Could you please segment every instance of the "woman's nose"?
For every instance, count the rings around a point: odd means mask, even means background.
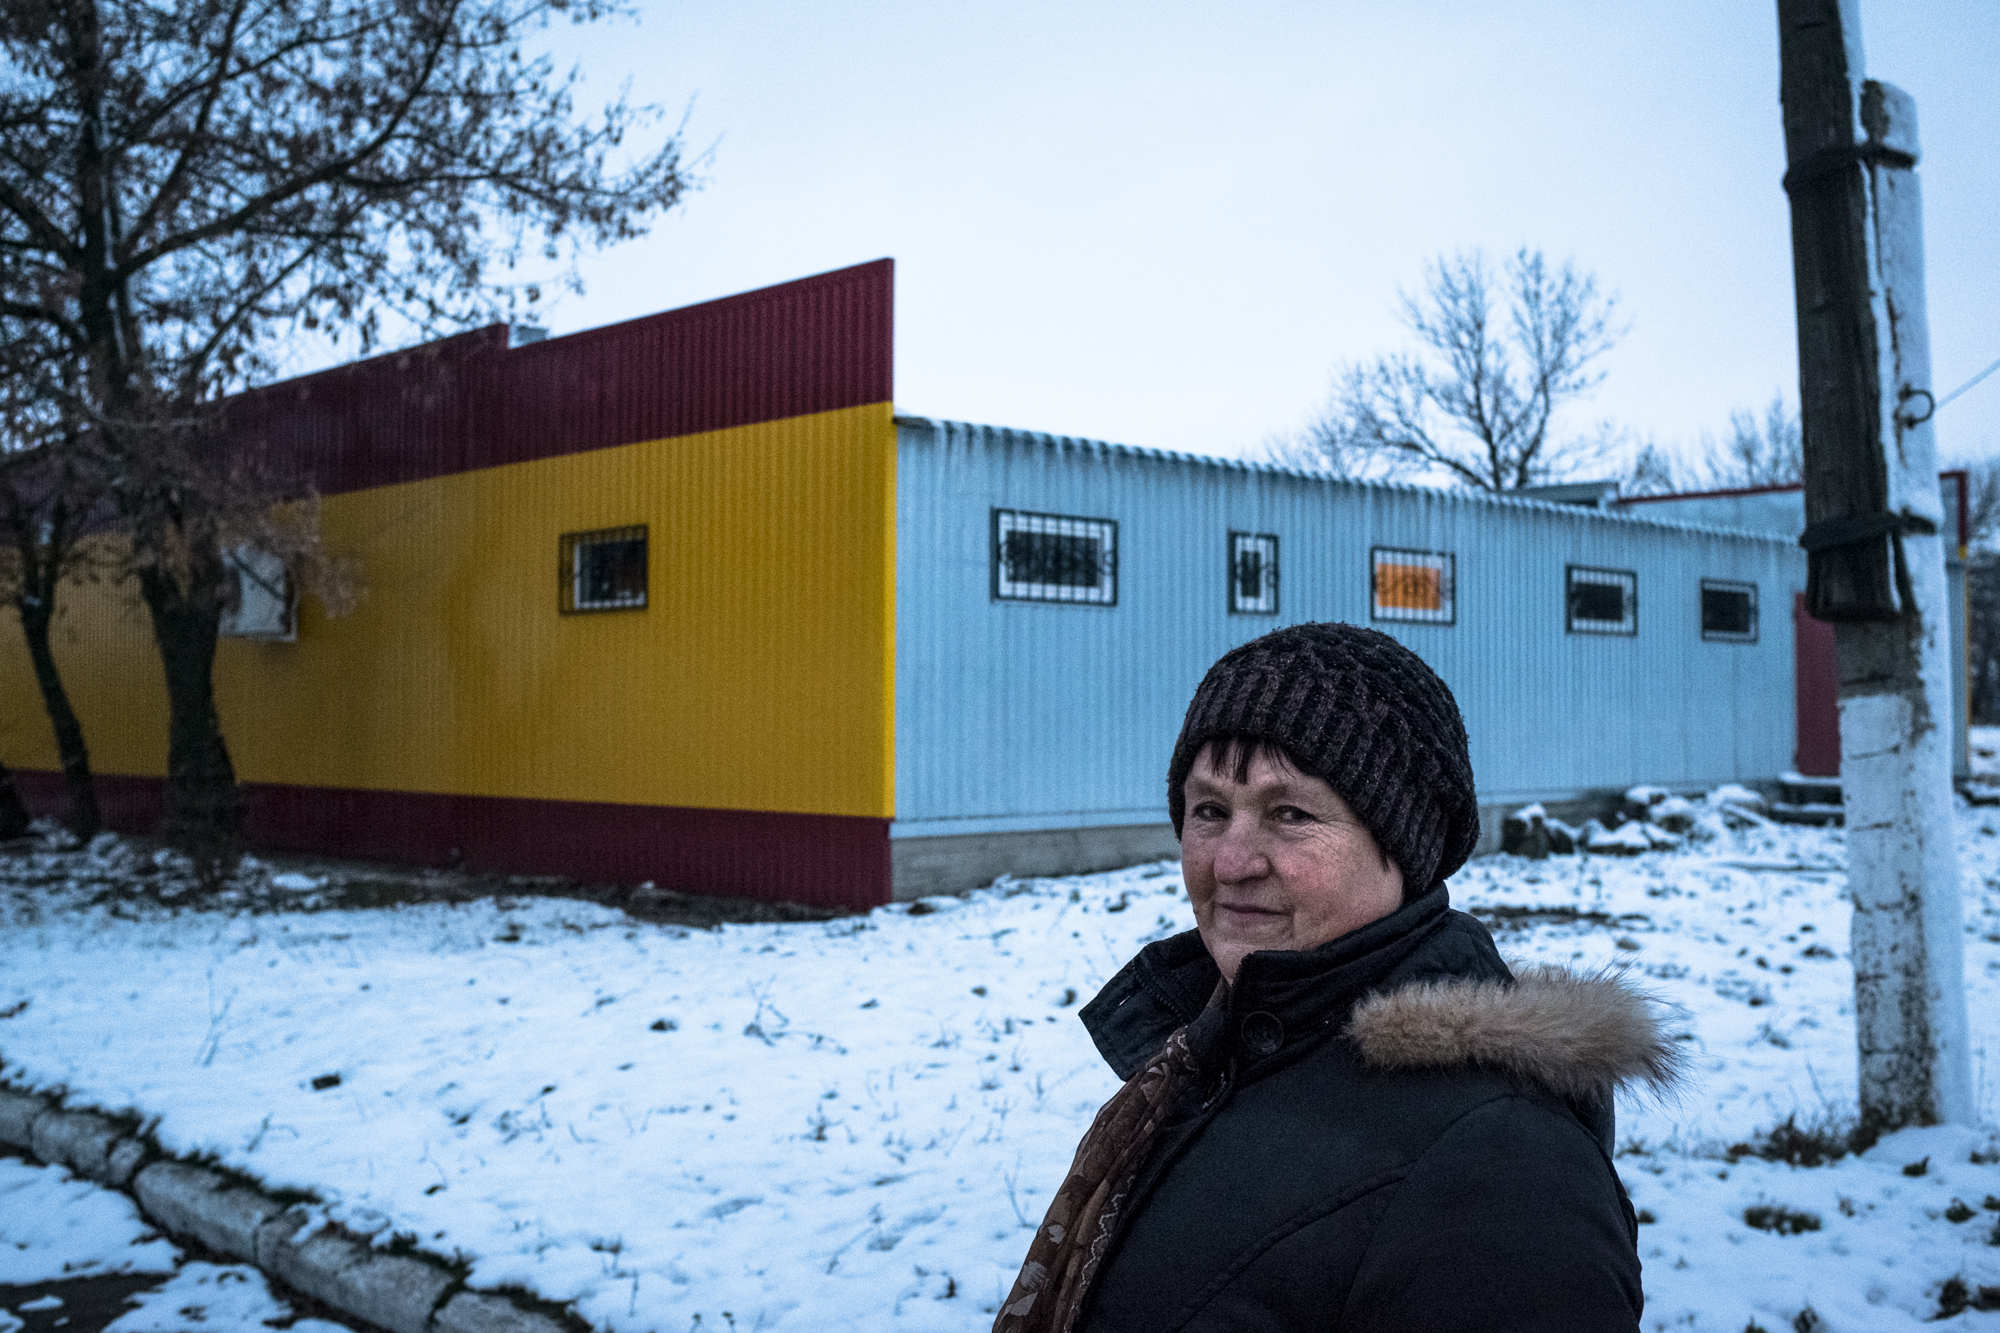
[[[1214,872],[1218,880],[1226,882],[1239,882],[1258,878],[1268,873],[1270,868],[1253,823],[1242,820],[1232,820],[1222,834],[1215,849]]]

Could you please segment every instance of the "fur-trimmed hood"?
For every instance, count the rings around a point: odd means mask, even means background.
[[[1466,1065],[1488,1068],[1534,1084],[1571,1101],[1600,1098],[1621,1084],[1642,1083],[1661,1096],[1671,1094],[1680,1082],[1685,1061],[1680,1049],[1663,1031],[1654,1002],[1616,971],[1581,973],[1557,966],[1525,965],[1515,969],[1515,982],[1455,979],[1419,983],[1368,998],[1356,1006],[1345,1030],[1367,1064],[1379,1068],[1432,1068]]]

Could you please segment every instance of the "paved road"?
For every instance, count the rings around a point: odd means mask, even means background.
[[[247,1333],[267,1333],[275,1327],[297,1333],[366,1333],[350,1324],[333,1322],[295,1297],[275,1293],[255,1268],[190,1254],[153,1233],[128,1196],[20,1157],[0,1155],[0,1333]]]

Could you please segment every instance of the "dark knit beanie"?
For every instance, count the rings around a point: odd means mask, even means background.
[[[1227,652],[1209,671],[1193,697],[1170,763],[1167,804],[1177,837],[1186,812],[1183,784],[1205,744],[1232,736],[1269,742],[1281,748],[1301,770],[1324,780],[1346,801],[1403,873],[1406,899],[1418,896],[1462,866],[1478,842],[1478,811],[1466,732],[1450,689],[1418,656],[1386,634],[1340,622],[1292,625]]]

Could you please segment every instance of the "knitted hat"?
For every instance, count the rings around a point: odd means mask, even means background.
[[[1275,743],[1305,772],[1325,780],[1348,804],[1403,872],[1406,898],[1414,898],[1461,867],[1479,839],[1478,811],[1466,732],[1450,688],[1414,653],[1384,633],[1343,623],[1313,623],[1281,629],[1228,652],[1211,668],[1194,695],[1169,766],[1168,807],[1177,837],[1186,813],[1183,785],[1201,749],[1213,740],[1238,737]]]

